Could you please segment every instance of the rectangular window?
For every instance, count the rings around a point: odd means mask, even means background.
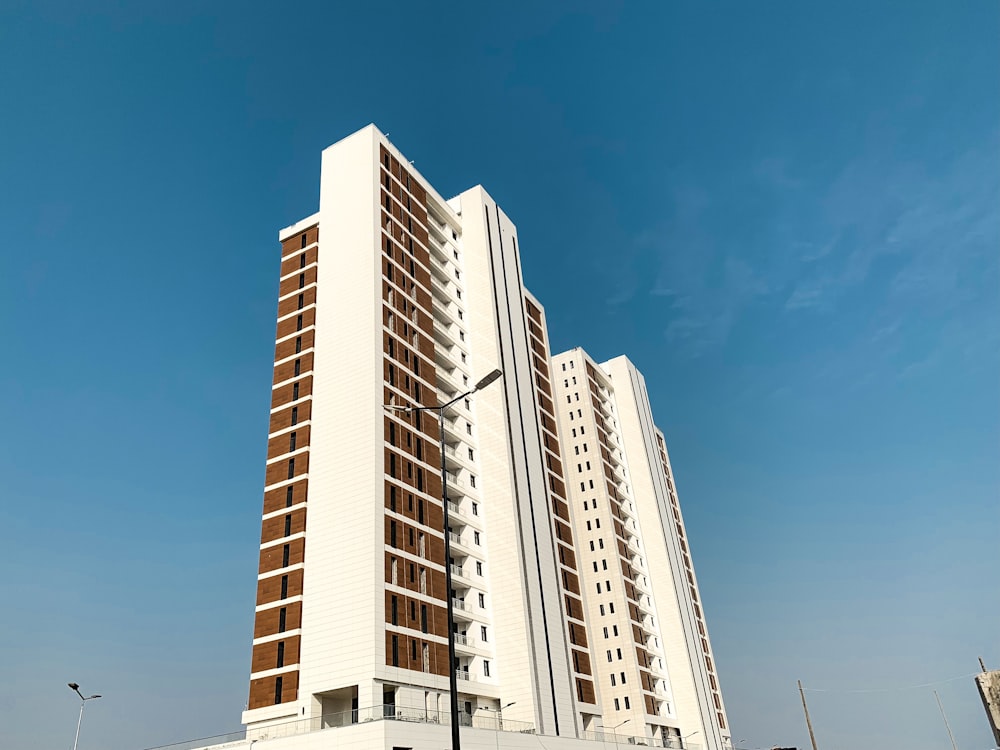
[[[281,640],[277,645],[276,668],[284,667],[284,656],[285,642]]]
[[[397,525],[395,521],[390,521],[390,546],[394,547],[398,547],[397,538]]]
[[[293,393],[292,400],[298,400],[300,395],[300,383],[296,381],[293,385]]]
[[[399,666],[399,644],[398,642],[399,640],[397,635],[391,635],[391,662],[392,666]]]
[[[478,516],[479,515],[478,510],[478,504],[474,502],[472,504],[472,512],[474,516]]]
[[[289,452],[292,452],[296,450],[297,436],[296,432],[293,431],[289,437]]]
[[[280,599],[286,599],[288,596],[288,575],[283,575],[281,579],[280,594]]]
[[[287,478],[292,479],[295,475],[294,467],[295,459],[289,459],[288,463]]]
[[[629,697],[625,696],[627,697],[624,697],[624,705],[626,709],[629,709],[630,707]]]
[[[301,249],[304,249],[307,245],[307,235],[308,234],[304,233],[301,236]]]
[[[617,711],[620,710],[619,698],[615,698],[614,701],[615,710]]]
[[[282,567],[288,567],[290,560],[290,544],[283,545],[282,562]]]
[[[421,604],[420,617],[421,628],[422,632],[427,633],[428,631],[428,614],[427,605]]]
[[[291,514],[285,516],[284,521],[284,536],[289,536],[291,533]]]
[[[275,689],[274,702],[276,705],[282,703],[282,683],[283,681],[281,676],[277,676],[275,680]]]
[[[301,359],[296,359],[294,363],[294,376],[299,376],[301,372]]]
[[[480,626],[481,632],[481,639],[484,643],[488,641],[487,634],[487,630],[486,626]]]
[[[624,685],[626,684],[626,676],[625,672],[621,672],[620,674],[621,680],[621,684]]]
[[[301,331],[303,327],[303,316],[304,315],[300,314],[297,317],[297,326],[296,330]]]
[[[411,639],[411,661],[417,661],[417,639]]]
[[[301,353],[302,347],[302,338],[303,337],[299,336],[296,338],[295,351],[296,354]]]
[[[285,632],[286,628],[287,616],[287,607],[281,607],[279,613],[278,632]]]
[[[490,664],[489,660],[483,660],[483,670],[484,676],[489,677],[490,675]]]
[[[392,595],[391,600],[391,624],[398,625],[398,597]]]
[[[612,653],[609,649],[606,653],[608,663],[609,662],[613,661]]]
[[[480,534],[478,531],[474,531],[473,536],[473,540],[475,545],[480,545]]]
[[[483,574],[483,566],[481,561],[477,561],[476,564],[476,572],[478,576],[482,576]]]
[[[478,594],[478,599],[479,607],[481,608],[485,608],[485,596],[482,592]]]
[[[611,686],[616,686],[616,678],[615,674],[611,674],[610,676],[610,680]]]
[[[288,486],[286,489],[286,508],[291,506],[293,503],[293,497],[294,491],[292,486]]]
[[[618,648],[617,650],[616,648],[617,654],[617,659],[620,660],[622,659],[622,652],[620,648]]]
[[[298,305],[298,309],[303,309],[304,305],[304,294],[300,293],[298,296],[297,301]]]
[[[305,268],[307,260],[306,254],[304,253],[300,255],[300,269]]]

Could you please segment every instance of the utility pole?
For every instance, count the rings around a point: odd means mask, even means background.
[[[818,750],[818,749],[808,709],[801,680],[797,680],[798,688],[800,695],[811,742],[812,748],[814,750]]]
[[[951,730],[944,710],[938,694],[935,689],[933,692],[946,727],[951,743],[953,750],[957,750],[957,746]]]

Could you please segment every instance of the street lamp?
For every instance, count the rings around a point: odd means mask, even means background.
[[[510,706],[515,705],[516,701],[511,701],[495,709],[487,706],[481,706],[480,709],[496,712],[498,717],[498,731],[503,731],[502,716],[502,711]]]
[[[610,728],[614,736],[614,741],[616,746],[618,745],[617,730],[619,728],[630,721],[632,719],[627,719],[622,722]],[[602,724],[600,726],[604,729],[609,729]]]
[[[449,401],[438,406],[407,406],[385,405],[384,408],[409,414],[417,412],[434,411],[438,414],[439,427],[444,537],[445,574],[448,639],[450,711],[452,742],[452,750],[460,750],[458,695],[454,630],[455,632],[452,586],[449,503],[447,488],[447,472],[445,454],[444,413],[447,408],[462,399],[490,385],[502,376],[501,369],[495,369],[476,383],[472,389],[455,397]]]
[[[690,737],[700,733],[700,729],[696,731],[691,733],[687,735],[680,738],[680,746],[682,750],[683,750],[684,746],[684,741]]]
[[[86,701],[101,698],[102,696],[98,694],[91,695],[86,697],[79,691],[79,684],[73,682],[68,683],[68,687],[74,691],[81,698],[81,707],[74,741],[73,750],[77,750],[78,743],[84,710]]]

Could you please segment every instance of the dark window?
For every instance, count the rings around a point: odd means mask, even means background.
[[[294,376],[299,376],[301,371],[301,360],[296,358],[294,365]]]
[[[305,248],[308,244],[307,239],[307,234],[303,233],[301,237],[301,248]]]
[[[302,330],[303,324],[303,314],[302,316],[301,314],[297,316],[297,329],[295,330]]]
[[[393,547],[397,547],[397,525],[395,521],[390,521],[390,545]]]
[[[284,655],[285,643],[284,641],[280,641],[277,646],[277,650],[276,667],[279,668],[284,666]]]
[[[293,503],[293,497],[294,491],[292,486],[288,486],[286,489],[286,507],[290,507]]]
[[[274,703],[279,705],[282,701],[282,677],[280,676],[275,679],[275,690]]]
[[[424,490],[424,476],[422,468],[417,468],[417,488],[420,492]]]
[[[297,433],[293,431],[289,437],[289,453],[296,450],[297,437]]]
[[[288,575],[283,575],[281,579],[281,594],[280,598],[283,599],[287,598],[288,594]]]
[[[391,596],[391,624],[398,625],[398,598],[395,596]]]
[[[300,392],[300,384],[297,382],[293,384],[293,391],[292,400],[298,400]]]
[[[390,508],[394,513],[397,509],[397,488],[394,486],[390,486]]]
[[[284,536],[287,536],[291,534],[291,524],[292,516],[289,514],[284,517]]]
[[[298,421],[298,407],[293,407],[291,411],[291,424],[296,425]]]
[[[397,459],[395,454],[390,453],[389,457],[390,461],[389,472],[390,476],[394,478],[397,477]]]
[[[305,285],[305,275],[306,274],[302,273],[299,276],[299,287],[300,289],[304,287]]]
[[[300,268],[304,268],[306,264],[306,254],[304,253],[300,255]]]
[[[304,294],[299,293],[297,302],[298,304],[298,309],[303,309],[304,305]]]
[[[300,336],[296,338],[295,351],[295,353],[300,353],[302,349],[302,337]]]
[[[282,607],[279,611],[279,615],[278,632],[285,632],[286,628],[287,612],[287,607]]]
[[[421,498],[418,502],[418,512],[417,514],[418,518],[418,522],[422,524],[424,523],[424,502]]]
[[[290,544],[286,544],[283,546],[282,561],[282,567],[287,567],[290,563]]]
[[[411,548],[415,546],[414,529],[409,527],[408,532],[408,541]]]
[[[428,631],[428,627],[427,606],[423,604],[421,606],[421,628],[422,632],[427,633]]]
[[[289,479],[293,478],[295,474],[294,465],[294,458],[288,460],[288,467],[287,478]]]
[[[394,446],[396,445],[396,427],[394,423],[390,422],[389,427],[389,443]]]
[[[398,635],[391,635],[391,662],[392,666],[399,666],[398,639]]]
[[[411,639],[411,658],[412,662],[417,660],[417,643],[416,639]]]

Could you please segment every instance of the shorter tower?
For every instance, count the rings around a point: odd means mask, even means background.
[[[654,424],[643,377],[624,355],[599,365],[579,347],[553,357],[553,375],[573,527],[581,559],[577,561],[592,639],[591,654],[597,697],[605,729],[622,725],[624,734],[647,737],[658,744],[691,735],[691,742],[711,749],[731,746],[731,739],[686,535],[663,434]]]

